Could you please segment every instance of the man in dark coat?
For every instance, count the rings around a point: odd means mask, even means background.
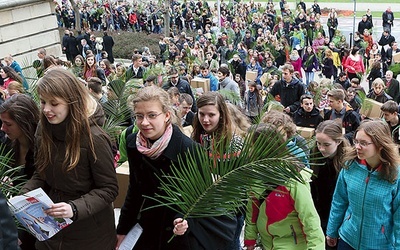
[[[389,70],[387,72],[386,70],[385,78],[381,80],[383,80],[386,86],[386,93],[393,98],[393,102],[394,100],[397,104],[398,103],[400,102],[400,92],[399,81],[394,78],[393,77],[393,72]]]
[[[358,25],[358,29],[357,29],[360,34],[364,34],[364,30],[366,29],[370,31],[372,30],[373,24],[367,20],[367,16],[365,15],[364,15]]]
[[[114,59],[112,49],[114,45],[114,41],[112,37],[107,34],[107,32],[104,32],[103,41],[103,49],[107,52],[108,56],[107,59],[111,62],[109,63],[114,63]]]
[[[279,82],[275,83],[270,92],[270,94],[276,98],[279,94],[280,102],[284,107],[284,111],[289,114],[293,114],[300,106],[300,99],[303,94],[305,94],[305,88],[304,84],[297,79],[298,78],[293,77],[294,71],[294,67],[290,64],[285,64],[282,68],[282,78]]]
[[[245,79],[246,72],[246,68],[247,66],[245,62],[241,60],[240,56],[238,54],[234,54],[232,60],[229,60],[230,65],[231,65],[233,70],[232,74],[238,74],[243,78],[241,79]]]
[[[294,114],[293,120],[296,125],[297,126],[304,127],[315,128],[323,121],[323,117],[320,114],[319,110],[315,107],[313,99],[314,98],[310,95],[306,94],[301,96],[300,100],[301,106]]]
[[[353,140],[354,133],[360,124],[360,118],[359,114],[352,109],[350,105],[344,104],[345,94],[342,89],[333,89],[328,92],[328,96],[329,106],[332,108],[329,110],[325,110],[324,120],[333,120],[338,119],[342,120],[342,126],[345,130],[345,136],[352,144],[352,138]]]
[[[383,47],[382,48],[381,51],[382,59],[386,58],[386,50],[388,50],[384,47],[390,46],[389,47],[391,46],[394,41],[395,43],[395,37],[390,34],[389,30],[384,30],[380,39],[379,40],[378,44]]]
[[[69,32],[69,30],[65,30],[64,33],[64,35],[62,39],[62,50],[65,55],[66,53],[67,60],[71,61],[71,57],[70,53],[68,49]]]
[[[129,67],[126,72],[126,80],[133,79],[131,78],[138,79],[143,79],[145,70],[146,70],[142,65],[142,55],[138,54],[134,54],[132,57],[132,63]]]
[[[75,57],[79,54],[77,41],[72,31],[70,31],[70,36],[68,40],[68,50],[70,54],[70,61],[73,62],[74,62]]]
[[[389,32],[391,32],[391,28],[393,25],[394,18],[394,14],[391,10],[391,7],[388,7],[386,11],[382,13],[382,25],[385,31],[386,28]]]
[[[76,42],[77,40],[79,54],[82,54],[82,51],[83,47],[81,43],[81,40],[85,40],[84,36],[80,30],[77,31],[78,35],[76,38]]]
[[[169,78],[168,82],[163,85],[162,88],[167,91],[169,88],[173,87],[177,87],[180,93],[186,93],[188,94],[195,100],[190,84],[185,80],[179,77],[178,72],[176,68],[171,68],[169,72],[168,73],[168,78]],[[195,112],[197,111],[197,107],[195,102],[193,102],[192,111]]]
[[[395,63],[393,60],[393,55],[400,52],[400,48],[398,48],[398,46],[397,42],[393,42],[391,48],[389,48],[386,52],[385,58],[384,59],[385,63],[389,66]]]

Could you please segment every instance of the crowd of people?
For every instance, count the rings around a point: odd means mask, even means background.
[[[1,101],[0,110],[2,141],[13,152],[14,166],[24,165],[19,174],[28,180],[20,193],[42,187],[55,203],[46,213],[56,218],[70,218],[75,222],[48,240],[38,241],[22,231],[18,232],[20,249],[117,249],[130,230],[140,225],[143,230],[134,249],[255,249],[256,245],[268,249],[396,249],[400,247],[399,206],[399,124],[400,89],[393,66],[398,62],[393,55],[399,51],[395,38],[390,35],[394,16],[389,7],[383,14],[383,33],[378,42],[372,39],[372,17],[368,11],[359,24],[350,47],[338,28],[339,19],[334,8],[329,12],[326,25],[321,23],[321,9],[316,0],[308,10],[302,0],[293,11],[281,0],[279,14],[270,0],[265,7],[254,2],[221,4],[221,20],[217,18],[216,8],[203,1],[171,2],[171,36],[159,38],[160,53],[155,53],[144,47],[133,51],[131,64],[115,63],[112,51],[114,40],[108,33],[116,30],[160,33],[164,28],[161,14],[163,10],[150,1],[141,12],[138,4],[83,4],[80,10],[84,29],[75,37],[71,30],[75,16],[67,2],[57,9],[60,26],[67,27],[61,46],[67,58],[67,63],[47,53],[45,47],[38,50],[38,58],[33,64],[38,80],[33,90],[20,66],[11,55],[5,57],[0,68]],[[156,204],[145,196],[153,196],[159,191],[160,179],[173,174],[170,167],[187,161],[187,152],[195,152],[200,146],[211,153],[217,141],[222,143],[224,154],[234,157],[240,153],[247,136],[260,137],[275,134],[273,139],[286,147],[305,167],[298,170],[306,182],[291,180],[271,191],[259,191],[260,196],[249,195],[246,209],[238,209],[236,216],[184,218],[168,206],[149,209]],[[120,163],[128,161],[130,170],[129,185],[117,227],[114,220],[113,206],[118,190],[115,168],[118,159],[114,141],[101,127],[105,124],[104,104],[113,99],[112,86],[115,80],[134,81],[138,89],[128,100],[132,114],[118,140]],[[363,98],[370,98],[381,104],[382,117],[371,117],[363,109]],[[312,129],[315,143],[309,143],[297,132],[303,128]],[[8,227],[7,234],[16,247],[17,239],[14,228]],[[191,83],[197,79],[205,82],[202,88],[192,88]],[[93,36],[92,30],[104,30],[103,38]],[[35,93],[40,99],[39,106],[32,100]],[[364,80],[369,82],[367,92],[361,85]],[[244,226],[244,243],[238,240]],[[192,37],[188,37],[189,30],[197,33]],[[170,235],[176,235],[169,243]],[[315,153],[322,156],[314,159]]]

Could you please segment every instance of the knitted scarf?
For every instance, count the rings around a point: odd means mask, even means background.
[[[139,131],[137,135],[136,141],[136,145],[139,152],[153,160],[158,158],[161,155],[168,145],[170,140],[172,136],[173,129],[171,124],[169,124],[166,129],[163,135],[157,140],[152,144],[148,138],[147,138]]]

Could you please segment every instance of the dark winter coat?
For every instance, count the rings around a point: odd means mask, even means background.
[[[236,226],[236,220],[224,216],[199,219],[188,219],[189,227],[188,231],[182,236],[176,236],[169,244],[167,242],[173,234],[173,220],[181,216],[171,209],[167,207],[160,207],[154,208],[140,212],[141,209],[147,208],[158,203],[143,197],[145,195],[153,197],[155,193],[159,193],[160,180],[156,177],[160,177],[164,174],[171,174],[171,164],[177,164],[179,155],[183,156],[183,161],[185,161],[185,153],[194,150],[198,145],[180,131],[178,127],[173,126],[173,130],[172,137],[167,147],[161,155],[157,159],[153,160],[142,154],[138,151],[136,144],[137,133],[129,135],[126,142],[130,173],[129,186],[125,202],[121,210],[121,214],[116,233],[124,235],[138,222],[144,230],[134,249],[159,250],[210,250],[225,249],[225,246],[232,240]]]
[[[385,103],[386,101],[394,99],[392,97],[383,91],[378,95],[375,93],[373,89],[370,89],[372,90],[368,93],[367,97],[381,103]]]
[[[193,100],[197,100],[194,97],[190,84],[185,80],[180,78],[179,77],[178,82],[175,87],[177,87],[180,93],[186,93],[190,95],[193,99]],[[175,86],[170,82],[172,81],[169,81],[163,85],[162,88],[167,91],[170,88]],[[196,102],[193,102],[192,109],[190,109],[194,112],[197,112],[197,109]]]
[[[333,164],[333,160],[329,158],[325,158],[325,162],[324,165],[315,165],[313,168],[315,176],[316,176],[311,183],[311,189],[314,203],[321,220],[321,225],[325,233],[327,225],[334,191],[336,186],[337,174]]]
[[[387,84],[387,80],[385,78],[381,79],[383,80],[387,87],[386,92],[388,95],[392,97],[395,102],[399,103],[400,99],[400,85],[399,81],[393,78],[391,80],[389,84]]]
[[[326,78],[330,79],[334,73],[334,67],[333,60],[331,58],[326,57],[323,61],[322,73]]]
[[[114,63],[114,60],[113,53],[112,49],[114,45],[114,41],[112,37],[108,35],[105,35],[103,38],[103,43],[104,49],[107,53],[108,55],[107,59],[111,62],[109,63]]]
[[[297,126],[304,127],[315,128],[323,121],[323,117],[320,114],[319,110],[315,107],[313,108],[311,112],[306,112],[301,106],[294,114],[293,120],[296,125]]]
[[[274,85],[270,92],[271,95],[275,97],[277,95],[281,96],[280,97],[281,103],[285,108],[288,107],[290,108],[290,112],[295,112],[300,106],[300,98],[304,93],[305,95],[305,88],[304,84],[297,79],[292,77],[292,81],[290,83],[286,83],[283,79],[276,83]]]
[[[344,116],[342,120],[342,127],[345,128],[345,136],[351,143],[353,138],[355,130],[359,127],[360,123],[360,118],[359,114],[354,111],[351,107],[346,105],[345,108],[346,108]],[[324,116],[324,120],[331,120],[332,113],[332,109],[330,110],[326,110]]]
[[[66,172],[61,166],[65,158],[66,144],[66,138],[65,131],[67,124],[67,120],[51,127],[53,133],[54,151],[52,155],[51,163],[44,171],[45,176],[40,175],[36,170],[32,178],[30,179],[20,192],[24,193],[40,187],[47,193],[54,203],[65,202],[71,202],[76,206],[77,212],[77,219],[70,225],[59,232],[51,238],[43,242],[36,241],[36,248],[39,250],[51,250],[55,249],[62,250],[92,250],[99,249],[110,250],[115,249],[116,239],[114,213],[112,202],[114,201],[118,193],[118,187],[111,146],[109,138],[105,133],[97,124],[102,125],[104,122],[104,113],[99,104],[96,111],[91,117],[90,129],[93,137],[94,149],[97,158],[96,160],[91,152],[87,136],[82,135],[80,157],[78,165],[72,170]],[[35,142],[37,146],[41,141],[41,137],[38,137]]]

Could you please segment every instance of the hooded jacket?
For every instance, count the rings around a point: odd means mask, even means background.
[[[101,105],[97,104],[96,109],[89,119],[90,123],[90,129],[93,138],[94,150],[97,160],[91,152],[87,136],[82,135],[80,149],[81,147],[79,163],[73,170],[66,171],[61,167],[65,157],[66,146],[67,140],[65,132],[69,117],[66,120],[59,124],[51,126],[54,146],[51,162],[44,172],[44,177],[37,170],[33,176],[22,189],[20,193],[25,193],[40,187],[47,193],[54,203],[65,202],[72,202],[75,206],[77,210],[77,217],[73,223],[59,232],[51,238],[45,241],[36,241],[36,248],[39,250],[51,250],[55,249],[62,250],[73,250],[101,249],[108,250],[115,249],[116,239],[114,213],[112,203],[115,199],[118,193],[118,187],[110,139],[98,125],[103,123],[104,115]],[[34,143],[37,145],[42,142],[39,135]]]
[[[219,82],[219,89],[222,89],[232,91],[236,93],[238,97],[239,95],[240,97],[240,91],[237,83],[228,76],[223,79],[223,80]]]
[[[379,249],[383,249],[392,250],[400,248],[400,181],[397,179],[392,183],[380,178],[379,173],[379,168],[375,171],[368,170],[367,165],[365,160],[353,160],[347,169],[342,169],[339,175],[333,198],[327,230],[327,235],[333,238],[341,238],[353,248],[366,250]]]
[[[345,128],[345,136],[352,144],[352,140],[354,133],[360,124],[360,119],[359,114],[354,111],[351,107],[350,105],[345,105],[345,112],[344,116],[342,120],[342,127]],[[332,109],[325,111],[324,120],[331,120],[332,113]]]

